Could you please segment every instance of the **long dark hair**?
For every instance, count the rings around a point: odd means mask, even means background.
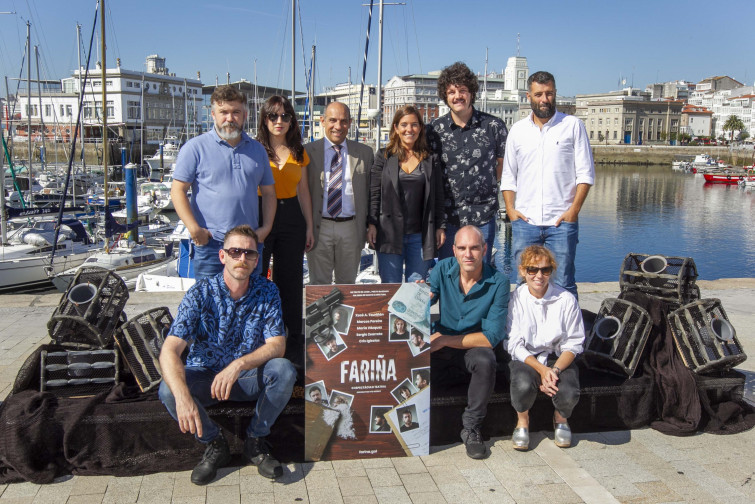
[[[282,109],[283,113],[289,114],[291,118],[286,136],[286,144],[296,162],[303,162],[303,151],[302,138],[298,123],[296,114],[289,100],[283,96],[275,95],[267,99],[261,108],[259,116],[257,139],[265,148],[270,159],[275,159],[276,155],[271,145],[270,138],[270,133],[267,126],[267,120],[269,115],[276,114],[279,109]]]
[[[415,115],[421,128],[417,139],[412,149],[420,161],[428,157],[429,151],[425,130],[425,125],[419,112],[413,105],[407,105],[398,109],[394,116],[389,137],[389,142],[386,148],[387,155],[396,155],[401,162],[406,161],[408,154],[402,144],[398,133],[397,128],[402,118],[408,115]]]

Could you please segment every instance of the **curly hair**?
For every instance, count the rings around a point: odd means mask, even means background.
[[[275,159],[276,155],[271,145],[270,134],[267,124],[268,115],[277,114],[282,109],[283,113],[288,114],[291,118],[286,136],[286,145],[289,149],[297,162],[302,162],[304,149],[302,143],[302,137],[296,114],[293,107],[288,99],[282,96],[274,95],[267,99],[260,109],[257,139],[265,148],[270,159]]]
[[[420,131],[417,139],[412,149],[420,161],[428,157],[429,153],[429,149],[425,131],[425,125],[418,110],[413,105],[407,105],[398,109],[395,114],[393,119],[389,138],[389,142],[386,148],[386,154],[397,156],[400,162],[407,160],[408,154],[403,146],[397,129],[403,117],[410,115],[414,115],[417,119],[420,127]]]
[[[229,85],[223,85],[215,88],[215,89],[211,96],[211,105],[220,102],[240,102],[246,106],[246,99],[243,93],[242,93],[237,89]]]
[[[476,96],[479,89],[479,82],[477,76],[471,71],[467,65],[462,62],[457,62],[441,70],[437,85],[438,96],[442,101],[448,105],[447,98],[447,89],[449,85],[466,86],[471,94],[471,104],[474,105]]]
[[[538,245],[530,245],[521,253],[519,269],[524,269],[529,266],[533,266],[537,261],[537,259],[543,258],[547,260],[554,271],[556,270],[558,265],[552,252],[544,246]]]

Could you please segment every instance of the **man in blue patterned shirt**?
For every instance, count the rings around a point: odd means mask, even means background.
[[[183,432],[190,432],[201,442],[207,445],[203,458],[192,472],[191,482],[203,486],[214,479],[218,468],[230,461],[229,447],[220,429],[208,416],[205,407],[226,400],[245,402],[256,401],[256,409],[248,428],[244,448],[244,456],[256,466],[263,477],[274,478],[282,474],[281,464],[272,457],[266,437],[275,421],[290,399],[296,375],[293,365],[283,357],[286,344],[278,289],[273,283],[257,275],[252,275],[258,259],[257,236],[249,225],[241,225],[227,232],[218,256],[225,269],[220,273],[199,281],[189,290],[179,306],[177,316],[161,349],[160,362],[163,379],[159,391],[160,398]],[[180,357],[188,346],[188,355],[185,366]]]
[[[446,240],[439,250],[439,259],[454,257],[453,246],[455,234],[461,226],[472,225],[479,227],[485,236],[487,248],[485,261],[490,263],[496,230],[496,215],[499,208],[497,186],[500,180],[507,134],[505,123],[500,119],[473,107],[479,87],[477,76],[461,61],[442,69],[437,85],[438,97],[446,103],[450,111],[432,122],[428,130],[428,140],[431,150],[439,155],[444,171],[445,193]]]

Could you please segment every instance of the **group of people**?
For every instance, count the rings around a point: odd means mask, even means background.
[[[244,96],[231,86],[219,86],[211,97],[214,128],[187,143],[178,154],[171,193],[176,211],[191,235],[196,283],[186,294],[160,354],[163,379],[158,395],[182,430],[208,446],[190,478],[196,485],[208,484],[230,457],[228,444],[204,408],[223,400],[256,401],[243,453],[264,477],[274,478],[283,474],[281,464],[273,457],[266,435],[291,396],[297,369],[284,357],[287,339],[302,333],[303,256],[306,252],[311,284],[354,284],[365,240],[377,250],[381,280],[393,283],[418,278],[429,282],[434,302],[442,304],[431,338],[431,375],[437,386],[459,377],[470,381],[461,437],[471,458],[482,458],[487,454],[480,431],[495,380],[496,350],[506,344],[510,360],[512,402],[519,416],[513,440],[516,449],[528,449],[528,414],[538,390],[554,398],[556,444],[570,445],[568,418],[579,396],[578,376],[573,362],[584,336],[574,282],[574,259],[578,235],[577,217],[595,176],[589,143],[581,122],[556,110],[555,78],[547,72],[535,72],[527,82],[532,114],[508,130],[502,120],[474,108],[479,80],[464,63],[456,63],[444,69],[438,80],[438,94],[451,110],[426,126],[417,107],[400,107],[392,120],[388,146],[374,155],[371,147],[347,139],[352,120],[346,104],[330,102],[321,119],[325,138],[304,145],[293,106],[285,97],[273,96],[261,108],[256,141],[242,130],[248,114]],[[500,188],[512,223],[514,251],[523,283],[510,295],[509,278],[490,264]],[[430,376],[417,375],[418,386],[427,386]],[[273,282],[266,281],[271,258]],[[397,322],[394,330],[402,334],[407,330]],[[421,333],[414,344],[424,349]]]

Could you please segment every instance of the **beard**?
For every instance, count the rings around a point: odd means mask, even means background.
[[[238,139],[241,135],[241,127],[235,123],[229,121],[225,122],[219,126],[216,126],[216,131],[223,140],[230,141]],[[234,129],[232,131],[228,131],[226,127],[231,127]]]
[[[543,119],[549,119],[555,114],[556,110],[555,104],[547,102],[541,105],[547,108],[544,109],[533,101],[531,101],[531,108],[536,117]]]

